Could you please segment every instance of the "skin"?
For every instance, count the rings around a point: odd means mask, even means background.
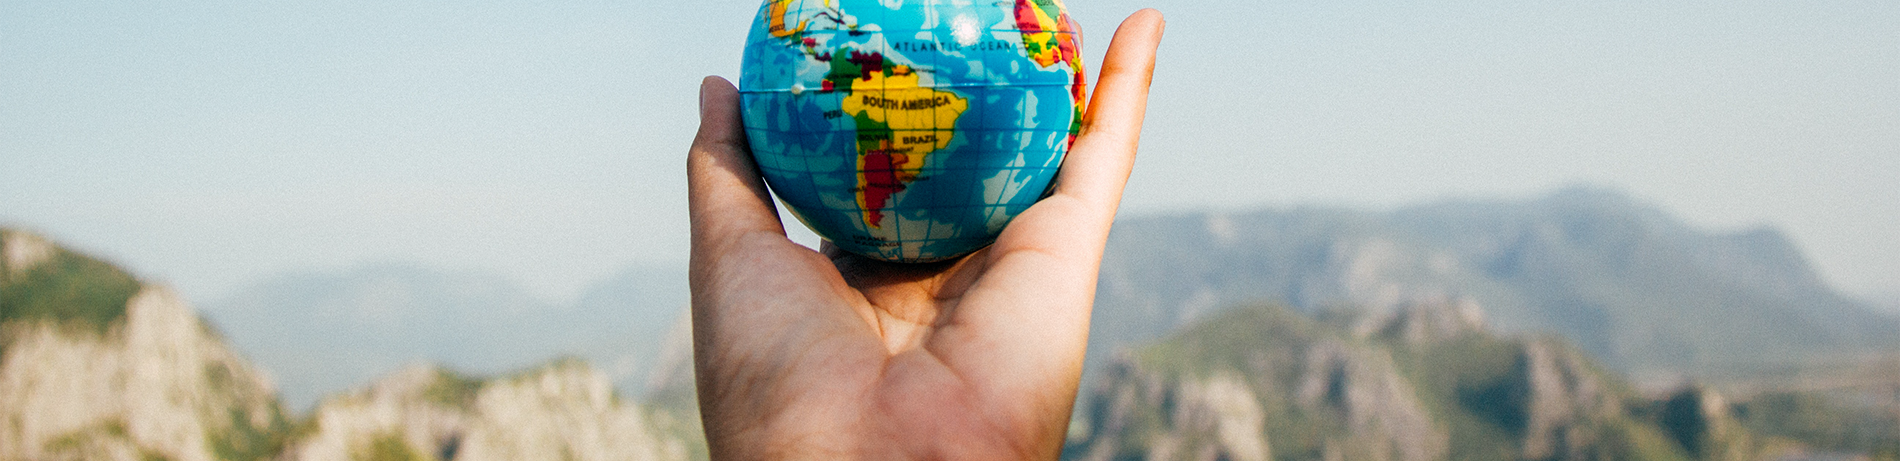
[[[1068,156],[1052,196],[1031,207],[1012,222],[992,246],[958,260],[926,265],[889,264],[846,254],[827,244],[817,252],[789,241],[747,147],[736,89],[724,79],[709,76],[701,86],[701,124],[688,158],[692,239],[690,272],[696,368],[702,418],[713,459],[1055,459],[1059,456],[1081,375],[1097,274],[1112,221],[1135,159],[1156,52],[1165,25],[1161,13],[1144,9],[1124,21],[1112,40],[1079,138]]]

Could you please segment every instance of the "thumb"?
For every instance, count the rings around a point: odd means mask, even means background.
[[[736,238],[752,232],[768,232],[783,236],[784,230],[750,151],[740,116],[738,92],[730,82],[716,76],[706,78],[702,83],[700,99],[701,124],[688,155],[689,207],[694,254],[715,249]]]

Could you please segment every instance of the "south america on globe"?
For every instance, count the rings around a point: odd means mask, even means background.
[[[1080,129],[1086,94],[1080,32],[1060,0],[768,0],[763,4],[747,39],[740,80],[743,120],[754,159],[771,190],[800,221],[842,250],[879,260],[912,263],[941,261],[966,255],[992,243],[1010,221],[1045,196]]]

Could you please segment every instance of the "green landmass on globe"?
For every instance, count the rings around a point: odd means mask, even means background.
[[[928,262],[960,257],[990,244],[1013,217],[1044,197],[1080,127],[1086,90],[1079,31],[1059,0],[1025,0],[957,4],[949,1],[771,0],[763,3],[748,39],[740,82],[744,119],[753,155],[772,190],[802,223],[846,251],[885,261]]]

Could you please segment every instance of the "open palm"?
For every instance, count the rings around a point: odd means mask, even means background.
[[[695,355],[701,414],[715,459],[1052,459],[1059,454],[1082,368],[1097,273],[1109,229],[1134,159],[1163,20],[1158,12],[1144,10],[1125,20],[1112,42],[1080,133],[1051,196],[1017,216],[992,246],[957,260],[927,265],[882,263],[826,247],[818,253],[789,241],[746,146],[736,90],[722,78],[707,78],[701,89],[701,127],[688,156],[692,229],[691,270]]]

